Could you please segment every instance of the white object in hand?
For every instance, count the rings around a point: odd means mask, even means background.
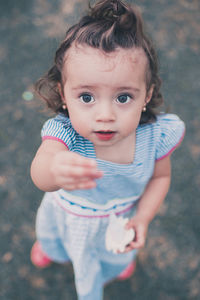
[[[118,217],[114,214],[111,214],[109,218],[109,223],[106,231],[105,240],[106,248],[108,251],[112,251],[113,253],[122,252],[124,251],[126,246],[133,240],[135,236],[135,232],[132,228],[130,229],[126,229],[125,226],[128,221],[128,218]]]

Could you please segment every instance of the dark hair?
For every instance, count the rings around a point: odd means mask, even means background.
[[[68,111],[62,108],[63,103],[61,97],[58,87],[59,82],[63,87],[62,72],[66,51],[70,48],[73,43],[90,45],[91,47],[100,49],[105,52],[111,52],[120,47],[125,49],[136,48],[142,48],[146,54],[148,61],[146,80],[147,92],[148,92],[153,84],[154,88],[151,100],[146,107],[146,111],[141,114],[140,124],[155,121],[158,112],[154,109],[163,103],[163,98],[160,91],[161,81],[158,72],[158,62],[155,50],[151,41],[144,32],[142,18],[136,7],[133,7],[118,0],[101,0],[93,7],[89,6],[90,10],[88,14],[82,18],[77,24],[69,28],[63,41],[56,52],[55,59],[55,63],[45,76],[44,76],[38,80],[35,86],[37,92],[47,104],[54,112],[61,112],[68,116]]]

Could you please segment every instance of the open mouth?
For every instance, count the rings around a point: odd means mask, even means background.
[[[101,140],[106,141],[107,141],[113,138],[113,136],[117,133],[114,131],[95,131],[96,136]]]

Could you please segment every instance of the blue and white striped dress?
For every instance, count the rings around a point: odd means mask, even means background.
[[[98,168],[104,172],[104,176],[97,180],[97,188],[86,190],[66,191],[62,189],[51,193],[46,193],[38,212],[36,226],[37,236],[42,245],[43,249],[51,259],[60,262],[71,259],[74,269],[76,286],[79,299],[93,299],[97,300],[102,299],[102,287],[105,282],[116,276],[129,264],[136,254],[136,250],[125,254],[114,254],[105,250],[105,233],[108,223],[108,217],[111,212],[130,217],[134,214],[137,204],[143,192],[153,173],[154,169],[155,161],[163,158],[171,153],[180,143],[184,135],[185,125],[176,115],[170,114],[161,114],[155,123],[139,125],[136,131],[136,146],[134,159],[132,163],[127,165],[119,164],[101,160],[96,158],[95,150],[93,144],[78,134],[73,128],[69,119],[60,114],[54,118],[47,121],[44,125],[42,131],[42,139],[54,139],[64,143],[69,150],[86,157],[92,158],[97,160]]]

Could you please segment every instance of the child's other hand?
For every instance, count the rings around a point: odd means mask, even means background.
[[[58,187],[66,190],[87,189],[94,188],[96,185],[95,179],[99,178],[103,176],[103,172],[99,171],[96,164],[95,160],[89,159],[82,156],[73,152],[67,151],[61,151],[56,153],[51,162],[50,170],[54,178],[55,183]]]
[[[135,232],[135,237],[133,241],[127,246],[124,252],[125,253],[130,251],[134,249],[139,249],[143,247],[144,247],[149,224],[142,219],[136,216],[129,220],[130,221],[126,224],[126,228],[128,229],[133,228]]]

